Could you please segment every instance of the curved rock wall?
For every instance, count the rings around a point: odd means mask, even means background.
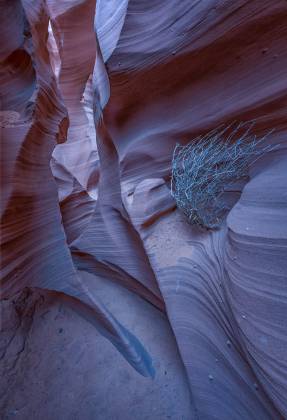
[[[63,300],[102,332],[140,373],[152,376],[154,372],[151,359],[139,341],[117,321],[93,290],[93,281],[85,285],[78,271],[88,271],[95,283],[121,285],[148,301],[166,315],[172,328],[187,375],[192,407],[188,418],[210,419],[278,419],[287,417],[287,329],[286,281],[287,277],[287,178],[286,172],[287,68],[287,4],[285,0],[222,0],[195,1],[131,0],[118,3],[88,0],[58,1],[51,0],[31,1],[3,2],[3,35],[1,89],[3,99],[1,112],[3,157],[2,244],[2,277],[3,297],[7,298],[26,287],[53,290],[64,294]],[[250,168],[249,181],[235,188],[239,197],[219,232],[205,232],[190,226],[176,208],[169,191],[172,151],[177,142],[184,144],[199,134],[233,121],[256,121],[255,134],[262,135],[273,129],[267,141],[275,147]]]

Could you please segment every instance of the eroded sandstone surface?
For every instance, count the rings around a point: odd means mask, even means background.
[[[105,420],[148,419],[280,419],[287,417],[287,146],[287,2],[283,0],[204,0],[200,1],[148,0],[7,0],[1,2],[1,299],[1,415],[5,419],[101,419]],[[171,158],[176,143],[185,144],[196,136],[233,121],[255,121],[255,134],[261,136],[273,129],[267,140],[272,149],[250,167],[249,178],[235,188],[236,201],[219,230],[205,230],[189,225],[170,195]]]

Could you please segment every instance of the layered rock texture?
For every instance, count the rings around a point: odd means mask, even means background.
[[[1,4],[1,299],[1,411],[3,418],[62,420],[193,419],[281,419],[287,417],[287,213],[287,2],[283,0],[96,0],[3,0]],[[205,230],[189,224],[170,194],[171,161],[175,143],[186,144],[193,138],[234,121],[255,121],[254,134],[260,137],[273,130],[267,138],[268,152],[249,167],[248,177],[228,190],[234,204],[218,230]]]

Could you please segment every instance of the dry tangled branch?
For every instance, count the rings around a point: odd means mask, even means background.
[[[258,138],[250,132],[255,123],[240,123],[218,128],[202,136],[200,136],[185,146],[176,145],[173,156],[172,167],[171,193],[179,207],[188,218],[190,223],[211,229],[219,227],[228,209],[222,197],[226,187],[238,180],[248,176],[248,167],[266,152],[271,150],[272,146],[263,146],[264,141],[269,133],[262,138]]]

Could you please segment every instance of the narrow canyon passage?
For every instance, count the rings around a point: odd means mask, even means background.
[[[3,0],[0,5],[1,51],[0,91],[1,95],[1,310],[0,360],[1,372],[0,417],[4,419],[39,420],[104,420],[283,419],[287,417],[287,53],[287,2],[283,0],[26,0]]]

